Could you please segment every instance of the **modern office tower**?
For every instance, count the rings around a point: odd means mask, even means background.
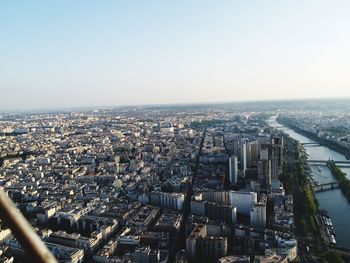
[[[252,206],[250,213],[250,225],[255,227],[264,228],[266,227],[266,204],[264,203],[257,203]]]
[[[268,160],[269,158],[269,151],[267,147],[264,147],[267,145],[264,145],[263,148],[260,149],[260,156],[259,154],[260,158],[258,159],[263,160]]]
[[[205,236],[203,237],[199,237],[197,240],[197,252],[199,256],[198,259],[202,262],[214,262],[227,254],[227,250],[228,246],[227,243],[227,238],[225,237],[209,236]]]
[[[236,184],[238,179],[238,160],[237,156],[231,156],[229,159],[229,180],[231,184]]]
[[[236,214],[237,212],[237,208],[231,205],[230,206],[228,195],[229,197],[229,192],[225,191],[217,191],[211,192],[203,193],[199,195],[193,200],[191,200],[191,214],[201,216],[205,216],[212,220],[219,222],[223,222],[227,224],[235,224],[237,218]]]
[[[278,179],[278,177],[282,174],[283,162],[283,138],[278,136],[274,136],[272,139],[272,155],[271,159],[272,163],[272,179]]]
[[[271,141],[270,136],[264,135],[260,135],[260,137],[259,135],[257,139],[258,141],[258,147],[259,153],[262,145],[267,145],[271,144]]]
[[[247,167],[250,168],[257,167],[257,163],[259,156],[258,141],[250,141],[252,142],[248,142],[247,147]]]
[[[242,138],[241,141],[241,156],[240,160],[241,164],[241,168],[243,172],[243,176],[245,176],[245,174],[247,167],[247,140],[246,138]]]
[[[207,230],[207,226],[202,224],[198,224],[193,230],[191,234],[187,237],[186,242],[186,249],[188,256],[190,262],[215,262],[221,257],[227,254],[227,238],[225,237],[215,236],[209,235]]]
[[[251,207],[256,203],[257,203],[257,193],[253,192],[239,191],[231,191],[229,192],[230,196],[230,205],[233,206],[237,207],[237,213],[244,214],[249,216],[250,214]]]
[[[246,156],[247,160],[247,168],[251,168],[251,147],[250,142],[247,142],[247,158]]]
[[[279,170],[278,159],[278,146],[274,145],[272,145],[272,149],[271,164],[272,165],[271,170],[272,178],[274,179],[278,179],[278,176],[283,172]]]
[[[201,194],[201,200],[206,201],[215,202],[225,204],[230,204],[230,200],[229,193],[228,191],[211,191],[209,192],[205,192]]]
[[[239,155],[240,149],[239,144],[239,140],[237,139],[236,138],[233,142],[233,154],[237,156]]]
[[[198,224],[193,230],[191,234],[187,237],[186,242],[186,251],[188,255],[190,262],[197,260],[197,239],[200,237],[207,236],[207,230],[206,225],[202,224]]]
[[[227,224],[235,224],[237,219],[236,212],[237,211],[236,207],[231,207],[233,206],[204,201],[204,204],[205,208],[205,212],[204,216],[208,217],[209,219],[214,220],[219,222],[223,222]]]
[[[264,159],[260,159],[258,162],[258,178],[260,182],[261,183],[266,186],[270,186],[271,184],[271,160]]]

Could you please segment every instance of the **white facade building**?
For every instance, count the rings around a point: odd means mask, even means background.
[[[236,184],[238,179],[238,160],[237,156],[231,156],[229,159],[229,180],[231,184]]]
[[[242,156],[241,160],[242,164],[243,176],[245,176],[245,174],[247,167],[247,139],[245,138],[244,137],[241,141],[242,152]]]
[[[180,193],[165,193],[161,192],[160,194],[159,192],[160,202],[160,206],[166,208],[178,210],[182,210],[184,202],[184,194]]]
[[[266,204],[262,203],[258,203],[254,205],[253,205],[251,210],[250,213],[250,225],[256,227],[265,228],[266,226]]]
[[[252,206],[257,203],[257,193],[253,192],[241,191],[231,191],[229,192],[230,200],[230,205],[236,207],[237,207],[237,213],[244,214],[249,216]]]

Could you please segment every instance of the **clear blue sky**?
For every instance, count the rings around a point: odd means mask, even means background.
[[[0,110],[16,109],[64,107],[77,106],[174,103],[301,98],[306,97],[341,97],[350,96],[350,1],[324,0],[266,1],[233,0],[217,1],[195,0],[157,1],[150,0],[98,1],[77,0],[39,1],[4,1],[0,1]]]

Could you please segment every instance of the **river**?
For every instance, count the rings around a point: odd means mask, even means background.
[[[350,221],[350,204],[347,199],[343,194],[340,189],[333,190],[316,193],[316,197],[319,202],[320,208],[327,211],[333,223],[336,234],[337,245],[350,249],[350,227],[347,226]],[[336,161],[342,161],[346,160],[344,155],[325,146],[306,145],[305,147],[308,154],[309,154],[308,159],[313,160],[327,160],[330,158]],[[336,181],[327,166],[323,166],[311,165],[312,173],[315,179],[321,183],[333,182]],[[280,129],[291,137],[297,140],[301,143],[318,143],[276,122],[274,118],[271,118],[269,122],[272,127]],[[348,168],[341,168],[347,175],[350,180],[350,167]]]

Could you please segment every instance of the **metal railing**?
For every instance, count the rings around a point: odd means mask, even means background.
[[[32,257],[30,261],[34,262],[43,263],[57,263],[56,259],[45,245],[38,235],[34,231],[23,215],[20,213],[15,205],[12,201],[5,193],[1,188],[0,191],[0,217],[6,224],[11,230],[16,239],[17,239],[27,254],[25,255]]]

